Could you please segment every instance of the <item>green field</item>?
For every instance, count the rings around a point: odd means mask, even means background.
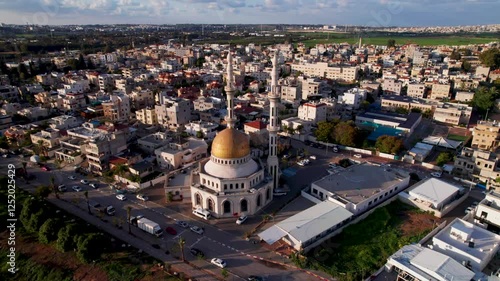
[[[423,46],[427,46],[450,45],[450,46],[457,45],[479,44],[488,43],[494,41],[500,41],[500,38],[476,37],[454,37],[450,36],[444,37],[388,37],[370,37],[362,38],[363,44],[370,45],[386,45],[389,39],[395,39],[397,44],[399,45],[411,43],[417,44]],[[313,47],[317,44],[340,43],[346,42],[350,44],[355,44],[360,41],[358,37],[346,37],[327,39],[326,34],[324,39],[312,39],[301,41],[308,47]]]

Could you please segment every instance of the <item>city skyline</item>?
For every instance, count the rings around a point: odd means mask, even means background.
[[[335,1],[321,0],[306,1],[302,0],[188,0],[184,1],[174,0],[169,1],[155,0],[139,1],[135,0],[28,0],[10,1],[0,0],[0,15],[3,23],[12,24],[56,25],[67,24],[180,24],[185,23],[206,24],[294,24],[359,25],[376,27],[397,26],[440,26],[483,25],[499,23],[495,13],[500,9],[500,2],[492,0],[461,0],[457,1],[445,0],[437,1],[424,0],[417,3],[407,0],[394,1],[390,0],[339,0]]]

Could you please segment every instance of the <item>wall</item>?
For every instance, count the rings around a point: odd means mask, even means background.
[[[444,207],[443,209],[439,210],[434,209],[423,204],[419,204],[418,202],[411,200],[411,196],[406,192],[401,192],[398,196],[402,202],[403,202],[409,205],[414,206],[424,211],[432,212],[436,217],[441,218],[460,204],[469,196],[469,192],[465,193],[462,197],[445,206]]]
[[[383,158],[394,160],[395,160],[395,155],[389,154],[378,152],[378,155],[376,156]]]
[[[150,181],[143,183],[140,184],[136,182],[133,182],[125,178],[118,176],[120,175],[115,175],[115,180],[126,184],[129,185],[136,187],[138,190],[153,186],[153,185],[157,184],[166,180],[167,176],[165,173],[164,175],[156,178]]]
[[[439,171],[441,171],[441,167],[434,165],[430,163],[422,162],[421,164],[423,167]]]
[[[302,190],[301,192],[301,196],[311,201],[316,204],[323,202],[319,199],[309,194],[308,194],[307,190]],[[309,189],[309,188],[310,187],[306,188]]]
[[[419,245],[424,245],[424,243],[428,241],[430,239],[447,225],[447,221],[444,221],[440,224],[423,238],[419,241]]]

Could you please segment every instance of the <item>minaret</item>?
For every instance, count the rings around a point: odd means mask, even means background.
[[[358,49],[361,49],[362,45],[362,39],[360,36],[359,41]]]
[[[277,66],[277,54],[276,52],[272,59],[273,68],[272,71],[271,92],[269,93],[270,109],[270,118],[268,126],[269,136],[269,153],[267,162],[268,166],[268,171],[271,176],[272,174],[273,184],[273,191],[278,187],[279,173],[280,175],[279,166],[279,161],[277,155],[277,151],[278,147],[277,142],[277,134],[280,129],[278,117],[278,111],[277,104],[279,100],[280,95],[279,91],[279,87],[277,83],[278,75]]]
[[[234,100],[235,89],[234,84],[234,77],[233,73],[232,56],[230,51],[227,57],[228,62],[227,67],[227,84],[225,88],[226,93],[227,97],[227,114],[225,118],[226,123],[228,128],[235,128],[236,120],[234,116],[234,106],[233,108]]]

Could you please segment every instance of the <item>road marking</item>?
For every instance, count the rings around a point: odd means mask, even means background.
[[[174,237],[172,239],[174,240],[181,236],[183,233],[187,231],[186,229],[184,230]]]
[[[190,246],[188,247],[191,248],[193,247],[200,242],[204,237],[199,237],[201,238],[198,238],[196,242],[195,242]]]

